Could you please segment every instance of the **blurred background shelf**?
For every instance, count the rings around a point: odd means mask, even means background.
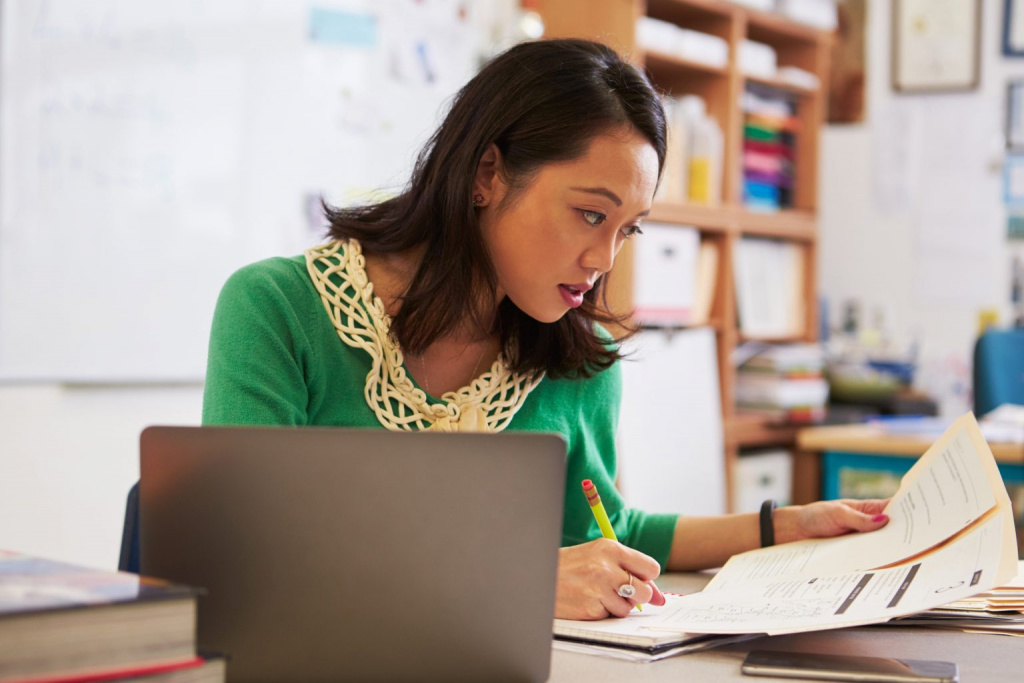
[[[590,0],[536,0],[534,4],[544,20],[546,37],[573,37],[601,40],[645,68],[655,86],[670,99],[701,97],[705,115],[714,121],[721,133],[721,156],[714,180],[722,195],[712,202],[656,201],[647,221],[698,229],[702,245],[712,245],[717,266],[712,279],[711,305],[706,326],[714,331],[720,391],[724,478],[726,507],[734,510],[733,475],[741,449],[769,446],[794,447],[797,426],[777,426],[762,417],[738,413],[735,401],[736,370],[730,360],[737,346],[757,335],[745,334],[737,305],[737,253],[742,240],[765,238],[800,246],[796,265],[798,328],[792,334],[770,337],[773,342],[814,342],[817,338],[817,320],[818,158],[820,130],[824,120],[832,34],[805,26],[776,15],[717,0],[639,0],[602,3],[599,12]],[[793,113],[787,117],[796,141],[786,139],[786,170],[793,178],[779,211],[749,210],[744,181],[745,126],[744,95],[751,88],[770,91],[789,103]],[[640,44],[637,27],[642,17],[675,25],[654,27],[698,32],[728,44],[728,63],[721,68]],[[636,262],[636,243],[622,249],[609,282],[609,297],[616,313],[627,314],[634,310],[634,282],[645,270]],[[738,59],[743,42],[754,41],[768,47],[775,58],[775,66],[817,80],[817,88],[802,87],[772,73],[746,74]],[[803,476],[794,470],[794,481]]]

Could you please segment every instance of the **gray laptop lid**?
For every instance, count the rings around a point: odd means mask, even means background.
[[[140,543],[142,573],[208,589],[199,602],[198,647],[229,654],[228,681],[443,680],[545,680],[549,672],[557,563],[565,488],[565,444],[558,436],[520,433],[481,434],[401,433],[373,430],[304,428],[150,427],[141,436]]]

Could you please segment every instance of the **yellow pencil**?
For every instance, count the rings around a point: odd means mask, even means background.
[[[584,479],[582,483],[583,490],[595,518],[604,538],[618,541],[616,535],[603,505],[596,487],[590,479]],[[635,605],[637,610],[642,611],[642,607],[639,603]]]

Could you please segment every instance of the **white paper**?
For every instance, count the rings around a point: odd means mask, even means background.
[[[790,543],[751,551],[732,557],[700,594],[681,598],[665,620],[678,632],[737,633],[764,632],[773,634],[875,623],[932,608],[985,591],[1010,581],[1018,572],[1017,549],[1010,502],[993,457],[971,413],[959,418],[908,472],[886,510],[891,522],[877,532]]]
[[[798,578],[749,580],[733,586],[727,591],[708,591],[684,597],[672,627],[688,633],[761,633],[777,634],[875,623],[936,607],[947,601],[964,598],[997,585],[1005,525],[1009,522],[1005,516],[995,516],[953,545],[946,546],[912,564],[877,570],[827,574]]]
[[[725,512],[724,450],[715,333],[707,327],[677,332],[650,331],[639,334],[624,349],[630,356],[622,363],[623,391],[618,436],[620,488],[628,504],[655,513],[716,514]]]
[[[972,415],[967,414],[956,421],[947,431],[919,460],[905,476],[899,490],[885,509],[891,520],[885,527],[869,534],[861,534],[783,544],[734,556],[704,590],[732,589],[748,581],[781,577],[812,577],[873,568],[892,564],[924,552],[954,535],[997,506],[997,500],[1009,510],[1010,503],[993,458]],[[981,448],[988,454],[987,458],[977,456]]]

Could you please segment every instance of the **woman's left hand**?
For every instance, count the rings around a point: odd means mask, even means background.
[[[810,538],[831,537],[853,532],[861,532],[874,531],[884,526],[890,518],[882,512],[890,500],[886,499],[858,500],[847,499],[843,500],[822,501],[804,505],[783,507],[776,510],[774,516],[775,537],[776,543],[782,543]]]

